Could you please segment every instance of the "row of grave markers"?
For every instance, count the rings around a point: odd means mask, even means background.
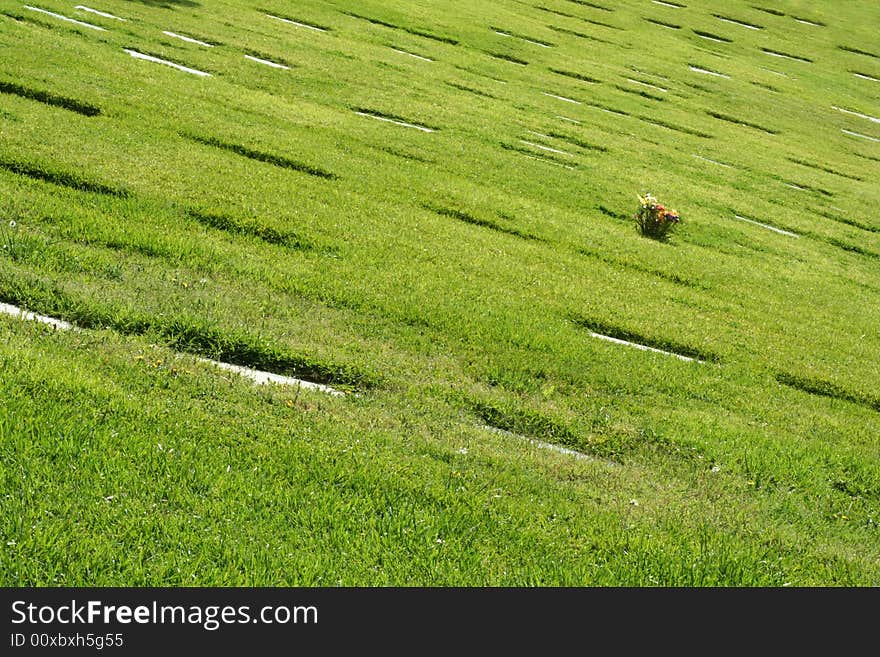
[[[136,58],[165,65],[192,74],[207,77],[212,74],[129,49],[124,49],[127,53]],[[432,128],[366,112],[356,111],[359,115],[426,132],[434,132]],[[611,337],[591,332],[594,337],[632,346],[641,349],[672,355],[684,360],[692,361],[696,359]],[[26,9],[43,13],[88,28],[103,31],[107,29],[29,5],[25,5]],[[800,237],[797,234],[738,214],[733,214],[736,219],[791,237]],[[558,154],[574,156],[570,153],[528,140],[519,140],[523,143],[537,149]],[[303,28],[323,32],[327,32],[322,28],[268,14],[264,14],[268,17]],[[163,34],[205,47],[213,47],[213,44],[168,31],[163,31]],[[76,9],[96,14],[106,18],[123,21],[127,19],[81,5],[77,5]],[[833,109],[874,122],[880,123],[879,118],[832,105]],[[246,54],[245,58],[274,68],[289,69],[288,66]],[[730,79],[729,75],[690,65],[690,70],[698,73]],[[548,92],[541,92],[546,96],[571,104],[582,105],[582,101]],[[428,62],[435,60],[392,47],[396,52]],[[854,131],[842,129],[844,133],[877,142],[880,140]],[[694,157],[724,167],[732,166],[694,153]],[[630,79],[634,83],[642,84],[662,92],[667,92],[665,88]],[[498,35],[514,38],[513,34],[499,30],[493,30]],[[557,118],[580,125],[576,119],[561,116]],[[517,37],[539,46],[552,47],[547,44]],[[767,54],[795,59],[780,53],[765,50]],[[542,158],[532,158],[560,166],[566,165]],[[540,137],[549,138],[545,134],[529,131]],[[735,23],[739,22],[715,16],[721,20]],[[745,24],[741,24],[752,29],[761,29]],[[800,189],[804,188],[790,184],[792,188]],[[227,367],[239,367],[226,364],[221,364]]]

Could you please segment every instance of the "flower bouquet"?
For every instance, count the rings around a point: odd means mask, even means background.
[[[637,226],[642,235],[662,241],[666,241],[671,233],[680,222],[680,218],[676,210],[668,209],[648,192],[643,196],[639,195],[640,206],[635,218]]]

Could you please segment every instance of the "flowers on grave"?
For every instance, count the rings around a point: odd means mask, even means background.
[[[638,196],[640,206],[634,217],[639,231],[644,236],[662,241],[667,240],[672,232],[680,222],[680,217],[678,213],[662,204],[650,193]]]

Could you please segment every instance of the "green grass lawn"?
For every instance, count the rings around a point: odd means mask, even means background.
[[[880,127],[880,9],[875,2],[578,0],[217,2],[100,0],[87,4],[42,0],[37,5],[4,1],[0,14],[0,302],[72,323],[82,330],[62,330],[0,314],[0,582],[6,586],[880,586]],[[666,243],[639,235],[633,217],[645,191],[677,210],[682,221]],[[197,359],[205,357],[334,386],[343,397],[292,386],[256,384]]]

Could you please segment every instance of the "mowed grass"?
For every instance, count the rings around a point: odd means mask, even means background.
[[[874,586],[880,583],[880,221],[880,50],[872,29],[880,18],[874,3],[749,2],[458,2],[145,2],[105,0],[90,6],[125,22],[53,1],[30,6],[106,29],[100,31],[13,3],[0,12],[0,221],[0,301],[76,324],[82,331],[61,331],[0,315],[1,581],[6,585],[277,585]],[[683,221],[667,244],[639,236],[632,217],[645,190],[679,211]],[[342,398],[291,386],[258,386],[193,358],[203,356],[335,386]],[[126,50],[175,63],[202,75],[133,57]],[[668,352],[663,354],[596,338],[595,333]]]

